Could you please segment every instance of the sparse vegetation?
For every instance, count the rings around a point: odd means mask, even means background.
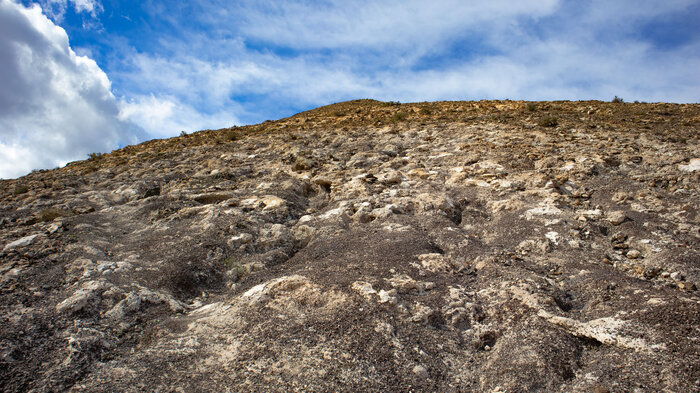
[[[201,195],[194,198],[195,200],[196,201],[202,204],[211,204],[220,202],[225,200],[230,199],[230,196],[225,194],[204,194],[206,195]]]
[[[534,112],[538,110],[538,106],[537,103],[531,102],[529,102],[526,106],[527,111],[532,112]]]
[[[179,135],[181,137],[187,136],[189,134],[186,131],[182,130]]]
[[[432,113],[430,109],[426,108],[421,108],[420,110],[420,114],[423,115],[431,115]]]
[[[333,111],[333,116],[337,117],[341,117],[345,116],[345,113],[342,111],[335,111],[334,113]]]
[[[88,159],[92,161],[96,160],[100,158],[104,155],[104,153],[94,152],[88,154]]]
[[[42,221],[46,222],[50,222],[60,217],[66,217],[72,215],[72,213],[64,209],[54,208],[49,208],[39,211],[39,217]]]
[[[621,98],[617,96],[615,96],[612,100],[611,102],[614,103],[623,103],[625,102],[624,99]]]
[[[250,270],[248,266],[240,264],[237,259],[232,256],[225,258],[222,262],[224,266],[235,274],[235,281],[237,281],[249,274]]]
[[[550,116],[546,116],[539,119],[538,124],[539,125],[543,127],[556,127],[559,123],[558,118],[554,116],[548,115]]]
[[[385,102],[381,105],[386,106],[398,106],[402,104],[398,101],[387,101],[389,102]]]
[[[407,114],[404,112],[398,112],[394,114],[391,119],[393,122],[397,122],[406,120],[407,118]]]
[[[29,191],[28,187],[24,185],[16,185],[13,192],[14,195],[18,195],[26,193]]]

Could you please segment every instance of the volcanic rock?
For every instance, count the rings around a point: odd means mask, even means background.
[[[700,392],[700,209],[700,105],[567,102],[480,101],[403,104],[361,100],[331,105],[259,125],[205,131],[131,146],[55,169],[0,182],[0,391],[7,392],[416,392]],[[556,118],[555,126],[541,126],[541,118]]]

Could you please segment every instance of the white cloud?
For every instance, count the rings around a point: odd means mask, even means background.
[[[129,100],[120,101],[120,119],[138,124],[153,138],[164,138],[171,137],[182,131],[190,132],[205,129],[217,129],[231,126],[240,122],[229,111],[223,111],[212,113],[205,113],[198,111],[191,106],[183,103],[174,96],[164,96],[145,95],[133,97]]]
[[[38,2],[43,10],[43,12],[54,20],[58,22],[62,21],[68,7],[72,4],[76,13],[86,13],[93,17],[96,17],[98,13],[104,10],[99,0],[39,0]]]
[[[245,36],[276,44],[299,48],[340,48],[349,47],[423,50],[432,45],[440,45],[446,41],[483,29],[498,29],[513,23],[519,18],[537,18],[551,14],[559,4],[559,0],[524,0],[515,2],[508,0],[437,0],[429,2],[421,0],[388,0],[377,2],[334,0],[319,2],[300,1],[270,2],[248,0],[237,6],[230,7],[229,16],[241,18],[241,30]]]
[[[428,3],[417,0],[389,0],[378,2],[329,0],[319,1],[293,0],[282,2],[248,0],[232,3],[215,0],[168,10],[174,26],[178,26],[177,35],[162,39],[158,53],[139,53],[126,56],[128,65],[117,78],[139,102],[148,102],[151,94],[184,109],[187,119],[196,119],[195,112],[224,119],[223,113],[236,113],[236,117],[250,123],[285,114],[281,109],[308,107],[353,98],[371,98],[406,101],[497,98],[528,99],[610,99],[616,94],[631,100],[692,102],[699,100],[700,80],[694,72],[700,62],[700,47],[696,42],[663,52],[639,36],[639,25],[658,17],[683,12],[694,0],[670,0],[661,6],[652,0],[610,2],[595,0],[591,2],[478,0],[467,2],[459,0],[438,0]],[[148,129],[159,135],[174,135],[171,122],[157,121]],[[202,30],[188,30],[183,20],[197,20],[196,26],[207,26]]]
[[[33,169],[60,166],[72,160],[85,158],[89,152],[112,150],[120,144],[135,143],[143,133],[139,129],[118,119],[119,109],[117,101],[112,94],[109,79],[92,59],[76,55],[70,47],[66,33],[47,18],[38,6],[28,8],[7,0],[0,0],[0,98],[0,177],[15,177],[26,173]]]

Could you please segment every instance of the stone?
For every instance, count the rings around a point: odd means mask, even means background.
[[[632,250],[627,251],[626,256],[630,259],[637,259],[641,257],[641,252],[637,250],[632,249]]]
[[[417,377],[421,379],[425,379],[429,378],[429,374],[427,369],[422,365],[417,365],[413,367],[412,371],[416,376]]]
[[[100,295],[108,286],[102,281],[89,281],[84,284],[68,298],[56,305],[56,311],[59,313],[71,312],[73,313],[81,311],[88,305],[88,303]]]
[[[379,299],[379,303],[385,303],[396,304],[397,302],[397,296],[396,298],[397,290],[393,289],[389,291],[381,290],[378,293]]]
[[[9,251],[18,248],[25,247],[29,245],[40,235],[37,234],[33,234],[35,235],[29,235],[7,244],[5,246],[2,251]]]
[[[388,184],[398,184],[402,182],[402,174],[398,171],[392,171],[387,173],[380,176],[380,180],[385,183]]]
[[[692,158],[694,159],[690,159],[688,164],[684,165],[679,164],[678,166],[679,170],[687,172],[691,172],[700,171],[700,158]]]
[[[357,281],[352,284],[352,289],[359,293],[362,296],[368,300],[373,300],[377,292],[370,283],[362,281]]]
[[[621,224],[627,220],[626,212],[622,211],[612,211],[607,214],[607,219],[610,224],[616,226]]]

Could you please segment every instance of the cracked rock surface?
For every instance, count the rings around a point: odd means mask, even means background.
[[[263,392],[421,391],[466,392],[700,392],[700,105],[490,101],[401,104],[362,100],[336,104],[261,125],[206,131],[129,147],[60,168],[0,182],[0,391],[7,392]]]

